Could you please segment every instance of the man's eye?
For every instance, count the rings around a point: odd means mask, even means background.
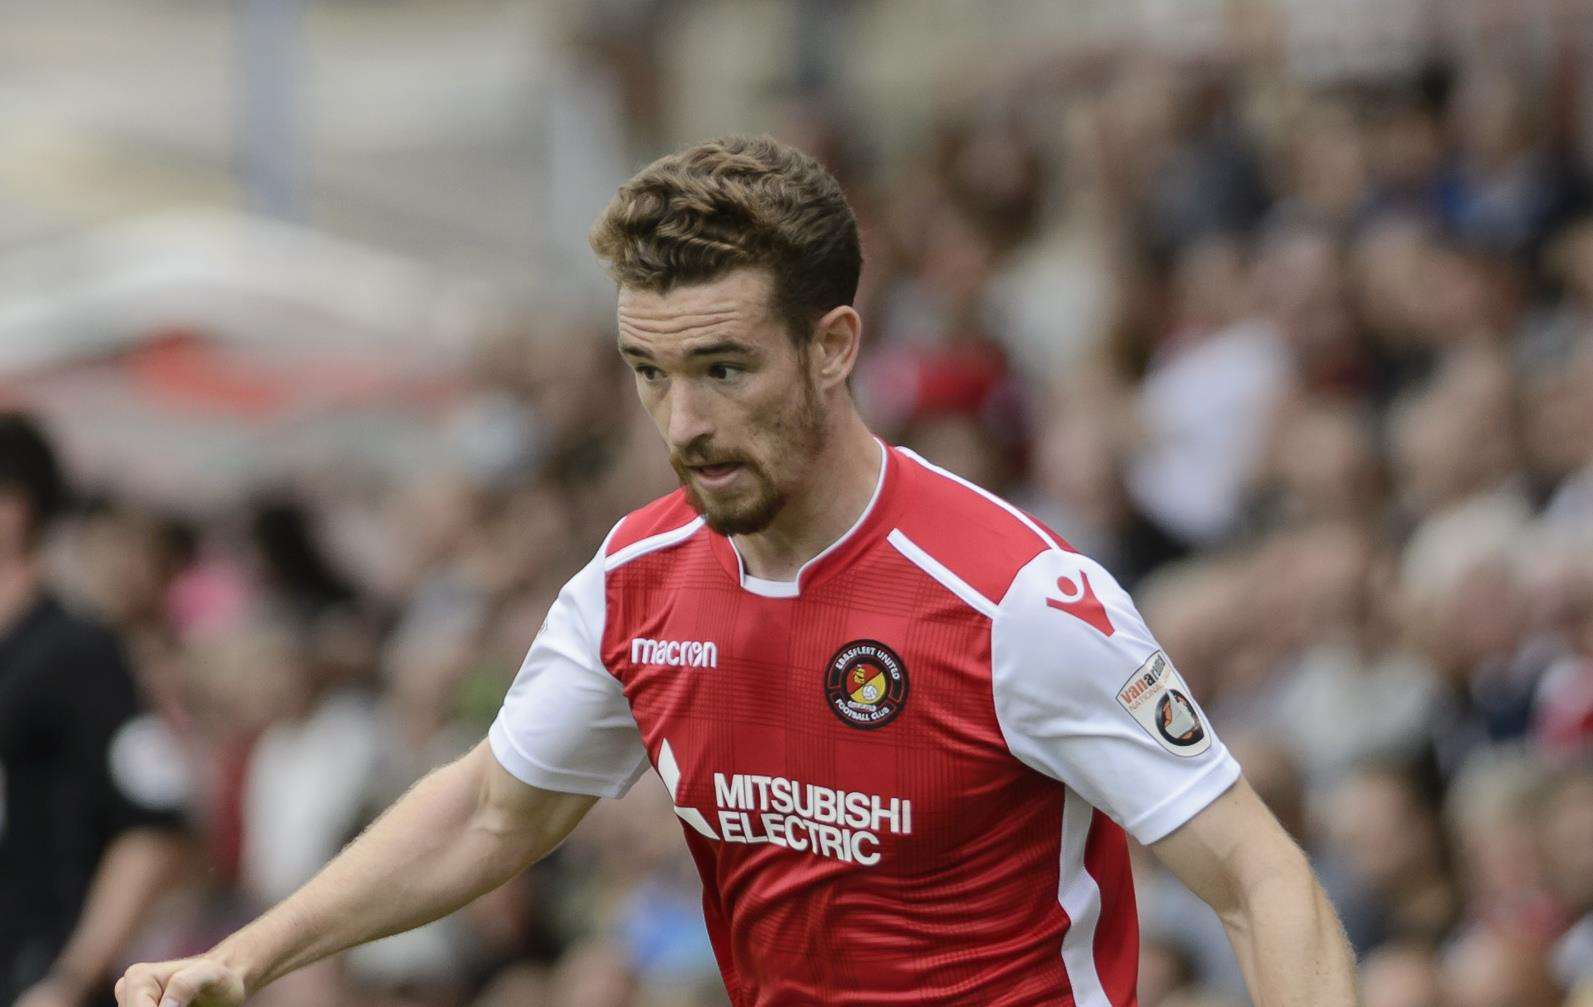
[[[640,365],[635,368],[636,373],[645,381],[650,382],[656,381],[663,375],[659,368],[647,365]]]
[[[708,373],[710,377],[716,380],[728,380],[742,373],[741,368],[726,364],[714,364],[709,367]]]

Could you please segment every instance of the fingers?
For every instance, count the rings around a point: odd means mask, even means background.
[[[196,1000],[204,995],[219,1002],[236,1003],[242,999],[241,984],[221,966],[201,958],[154,964],[133,965],[115,986],[117,1007],[193,1007]]]
[[[190,968],[176,973],[167,983],[158,1007],[188,1007],[203,989],[204,981],[196,974],[197,970]]]
[[[215,993],[214,983],[220,978],[217,967],[206,961],[197,961],[179,970],[166,981],[166,990],[161,995],[160,1007],[188,1007],[204,993]]]
[[[133,965],[117,983],[115,989],[118,1007],[157,1007],[162,985],[153,968],[146,965]]]
[[[227,987],[224,970],[212,962],[202,959],[196,959],[188,962],[177,970],[166,982],[158,1007],[191,1007],[202,996],[209,998],[226,995]]]

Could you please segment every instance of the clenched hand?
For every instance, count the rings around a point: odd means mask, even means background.
[[[242,977],[235,969],[213,960],[198,957],[160,963],[132,965],[117,983],[115,989],[118,1007],[237,1007],[248,995]]]

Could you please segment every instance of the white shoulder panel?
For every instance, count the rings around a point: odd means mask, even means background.
[[[1151,634],[1128,595],[1102,566],[1079,554],[1051,548],[1023,567],[999,605],[992,632],[992,677],[997,718],[1012,753],[1031,767],[1060,781],[1125,827],[1143,844],[1167,835],[1222,793],[1238,778],[1239,768],[1215,734],[1178,671]]]
[[[602,550],[561,589],[533,643],[488,734],[491,749],[504,768],[522,781],[544,789],[606,797],[622,796],[648,766],[647,753],[619,682],[603,665],[600,651],[605,619],[605,563]],[[609,560],[648,543],[651,539],[633,545]]]

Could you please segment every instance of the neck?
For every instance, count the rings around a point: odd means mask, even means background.
[[[0,562],[0,634],[9,631],[34,603],[41,586],[41,576],[38,562],[31,558],[21,558],[6,562]]]
[[[881,448],[854,409],[844,408],[835,429],[829,432],[825,447],[812,460],[810,482],[793,493],[772,525],[757,534],[735,536],[733,540],[749,575],[771,580],[794,580],[802,565],[835,542],[854,525],[866,509],[878,482],[884,462]]]

